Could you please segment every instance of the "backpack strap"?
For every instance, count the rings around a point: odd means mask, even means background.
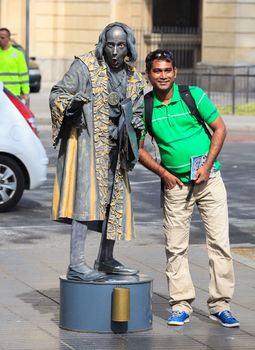
[[[198,110],[194,100],[192,96],[190,91],[189,86],[185,85],[178,85],[180,95],[189,109],[192,115],[194,115],[198,121],[203,127],[205,131],[211,140],[211,136],[212,137],[211,133],[206,125],[205,121],[202,118]]]
[[[152,130],[152,121],[153,103],[153,91],[151,91],[144,95],[145,113],[145,121],[147,130],[149,134],[153,137]]]

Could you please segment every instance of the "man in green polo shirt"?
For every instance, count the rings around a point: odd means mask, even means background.
[[[164,230],[166,241],[166,255],[167,259],[166,272],[169,288],[170,299],[169,301],[172,311],[167,320],[168,325],[183,325],[189,321],[189,317],[193,310],[191,305],[195,298],[195,291],[189,271],[188,258],[188,251],[190,223],[195,203],[199,210],[206,232],[210,276],[208,306],[210,318],[221,323],[224,327],[239,327],[239,321],[232,316],[229,305],[234,289],[234,276],[232,260],[229,243],[229,232],[227,199],[225,187],[220,174],[220,164],[217,157],[222,147],[226,134],[226,129],[224,123],[217,110],[203,90],[195,86],[189,88],[202,119],[209,125],[213,136],[210,138],[202,125],[192,114],[180,95],[178,87],[175,83],[177,72],[172,52],[157,49],[146,56],[146,72],[153,89],[152,133],[160,151],[161,163],[157,163],[144,148],[144,141],[147,130],[146,126],[140,142],[140,162],[147,168],[160,176],[164,186]]]

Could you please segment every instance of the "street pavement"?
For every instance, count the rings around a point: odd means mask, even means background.
[[[167,285],[165,275],[165,260],[164,245],[161,216],[151,221],[151,212],[139,213],[143,220],[138,220],[136,227],[137,237],[134,241],[116,243],[116,258],[128,266],[135,267],[153,279],[153,326],[151,330],[131,333],[106,333],[102,334],[68,331],[59,328],[59,276],[65,274],[69,259],[69,226],[50,222],[48,217],[42,218],[42,222],[33,222],[34,235],[26,236],[26,221],[30,214],[23,218],[17,217],[17,222],[9,227],[4,214],[0,214],[1,221],[0,232],[6,239],[0,242],[0,269],[1,273],[0,296],[0,350],[7,350],[95,350],[111,349],[136,350],[191,349],[202,350],[208,349],[227,350],[247,349],[251,350],[255,349],[255,269],[254,244],[241,245],[253,254],[243,256],[235,253],[240,246],[233,245],[233,255],[236,280],[235,292],[231,305],[232,312],[241,322],[241,328],[227,329],[209,319],[206,303],[208,295],[208,260],[205,244],[191,244],[189,251],[190,268],[196,291],[196,299],[193,304],[194,310],[189,323],[184,326],[168,327],[165,320],[169,312]],[[233,116],[224,116],[229,132],[227,143],[247,142],[251,147],[255,147],[255,117]],[[47,107],[48,90],[44,90],[38,94],[31,94],[31,108],[37,116],[39,132],[50,128],[50,119]],[[89,249],[86,253],[88,262],[92,265],[97,254],[100,235],[91,232],[88,237]],[[53,177],[53,165],[50,160],[49,175]],[[147,170],[138,165],[138,171],[144,172],[145,178]],[[254,235],[254,221],[251,227],[251,235]],[[42,196],[50,189],[43,187]],[[20,232],[20,236],[14,235],[15,229]],[[144,193],[140,194],[142,204]],[[55,154],[53,150],[51,155],[53,160]],[[49,199],[46,205],[50,206]],[[254,197],[254,193],[249,194]]]

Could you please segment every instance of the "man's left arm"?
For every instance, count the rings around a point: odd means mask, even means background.
[[[222,118],[219,116],[211,123],[209,125],[213,132],[210,148],[208,153],[206,162],[204,164],[201,168],[199,168],[196,174],[196,178],[194,180],[196,184],[200,184],[201,182],[206,181],[209,179],[210,171],[212,167],[214,162],[219,154],[224,142],[226,135],[226,127],[224,122]]]

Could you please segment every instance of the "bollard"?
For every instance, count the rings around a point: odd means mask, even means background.
[[[130,289],[128,288],[119,288],[119,287],[113,289],[112,302],[112,321],[119,322],[126,322],[130,320]]]

